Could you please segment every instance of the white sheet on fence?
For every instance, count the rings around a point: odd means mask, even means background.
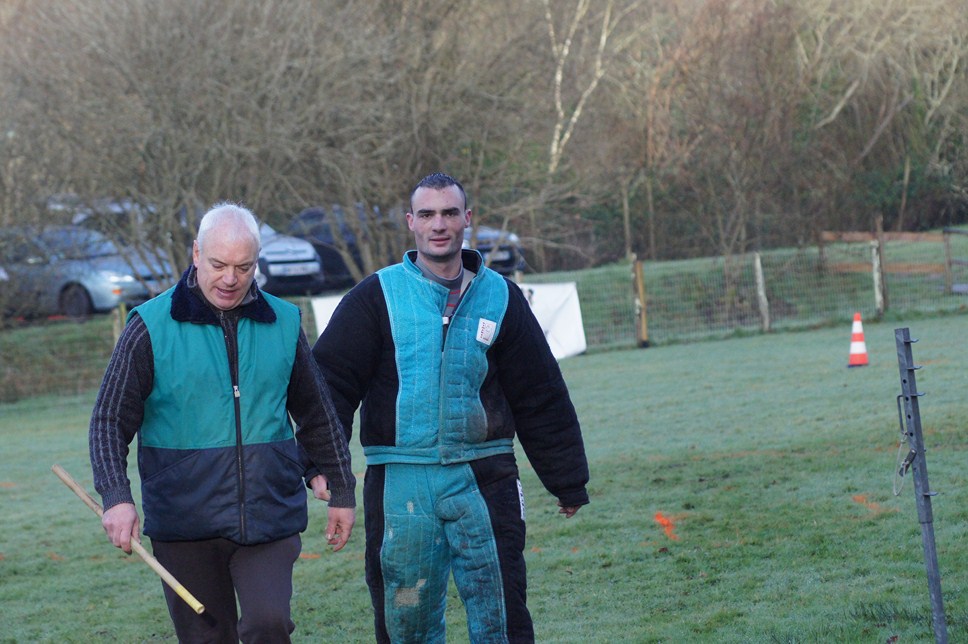
[[[518,284],[529,302],[556,359],[560,360],[583,353],[587,348],[576,284],[572,282],[566,283],[536,284]]]
[[[531,304],[534,313],[544,333],[554,356],[558,360],[583,353],[587,348],[576,285],[574,282],[549,284],[520,284],[523,293]],[[342,295],[315,297],[311,299],[317,334],[322,333],[341,299]]]
[[[311,302],[316,326],[317,336],[322,334],[333,314],[337,306],[342,299],[343,295],[335,295],[315,297],[311,298]]]

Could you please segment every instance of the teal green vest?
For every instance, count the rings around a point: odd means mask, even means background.
[[[239,404],[243,445],[293,440],[293,430],[286,411],[287,393],[300,326],[298,307],[265,293],[260,293],[276,313],[277,321],[271,324],[256,322],[243,316],[238,322],[239,390],[233,390],[226,346],[221,326],[174,321],[170,314],[173,288],[135,309],[148,328],[154,359],[154,386],[146,402],[140,438],[142,447],[191,450],[236,446],[236,397]]]

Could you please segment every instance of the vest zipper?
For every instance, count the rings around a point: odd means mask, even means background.
[[[232,385],[235,417],[236,447],[236,459],[239,493],[239,527],[242,540],[246,541],[245,500],[245,484],[241,418],[241,392],[239,388],[238,369],[238,320],[233,324],[225,318],[224,312],[219,311],[219,317],[225,343]]]
[[[439,393],[438,408],[438,433],[437,442],[439,451],[443,456],[443,449],[441,432],[445,427],[445,421],[444,414],[446,399],[446,362],[444,358],[446,346],[446,341],[450,322],[457,317],[457,313],[463,305],[469,290],[474,287],[473,278],[463,286],[461,295],[457,305],[449,318],[443,317],[443,326],[441,354],[440,361],[440,378],[438,386]]]
[[[457,312],[460,308],[466,294],[473,282],[473,278],[467,278],[465,277],[460,286],[460,294],[457,305],[452,312],[450,316],[442,316],[442,325],[443,323],[442,333],[441,352],[443,353],[450,323],[456,316]],[[467,276],[466,272],[462,271],[462,276]],[[445,300],[445,311],[447,302]]]

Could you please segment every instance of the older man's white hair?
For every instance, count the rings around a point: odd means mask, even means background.
[[[214,205],[201,219],[196,240],[200,252],[203,248],[205,237],[214,228],[221,228],[221,224],[230,222],[243,224],[241,226],[231,226],[225,233],[228,241],[235,241],[250,238],[255,241],[256,248],[261,248],[261,237],[257,220],[250,210],[240,205],[226,202]]]

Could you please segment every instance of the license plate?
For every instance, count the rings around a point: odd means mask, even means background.
[[[511,255],[510,251],[506,250],[498,250],[487,254],[491,261],[501,262],[502,261],[507,261],[511,259]]]
[[[301,263],[279,264],[270,264],[268,267],[269,274],[275,276],[298,276],[307,275],[319,272],[320,266],[318,262],[303,262]]]

